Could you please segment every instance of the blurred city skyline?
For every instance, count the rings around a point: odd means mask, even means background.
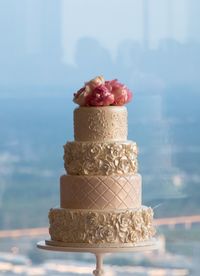
[[[200,34],[197,28],[198,12],[200,5],[198,0],[144,0],[140,1],[134,0],[127,0],[122,2],[122,0],[111,0],[108,2],[104,0],[87,0],[83,1],[77,0],[72,1],[66,0],[22,0],[20,5],[15,1],[10,0],[6,2],[1,0],[1,15],[2,23],[8,23],[3,25],[5,33],[13,28],[17,31],[12,34],[12,41],[24,44],[24,47],[20,47],[21,52],[28,53],[37,52],[44,48],[51,47],[60,48],[65,52],[73,45],[74,49],[78,40],[84,36],[90,36],[98,40],[109,50],[114,50],[117,44],[126,39],[130,39],[141,42],[145,47],[147,43],[150,48],[155,48],[161,39],[174,39],[180,42],[195,41],[200,41]],[[103,12],[103,19],[96,20],[96,11]],[[20,34],[21,34],[22,41],[16,41]],[[9,16],[12,16],[12,21],[9,20]],[[112,18],[110,12],[113,11]],[[123,19],[122,23],[119,19]]]
[[[11,0],[6,1],[0,0],[0,24],[2,39],[0,57],[1,62],[0,73],[1,90],[4,95],[7,88],[48,87],[61,89],[75,87],[79,87],[83,81],[98,74],[104,74],[106,78],[116,77],[139,90],[144,90],[148,87],[153,90],[162,90],[168,85],[189,84],[199,82],[198,72],[199,66],[197,55],[199,51],[200,33],[197,27],[200,4],[197,0],[161,0],[146,0],[140,1],[134,0],[118,1],[110,0],[109,2],[96,0],[74,1],[52,0],[23,0],[19,3]]]
[[[151,206],[155,212],[155,218],[167,218],[170,229],[160,226],[157,232],[166,235],[167,252],[161,258],[153,257],[160,271],[161,267],[186,267],[192,271],[199,268],[200,243],[198,225],[200,211],[200,175],[199,171],[200,155],[200,131],[199,127],[200,115],[199,103],[200,99],[200,33],[199,24],[200,0],[47,0],[0,0],[0,120],[1,124],[0,147],[0,221],[1,251],[5,251],[14,257],[5,266],[11,270],[5,271],[4,253],[0,252],[0,273],[11,273],[17,266],[13,264],[18,258],[18,252],[25,255],[23,260],[41,263],[48,256],[35,250],[36,239],[32,240],[24,235],[13,240],[10,236],[1,237],[7,230],[24,229],[39,227],[46,228],[48,224],[48,209],[59,204],[59,177],[65,173],[63,161],[63,143],[74,140],[73,125],[73,111],[76,105],[72,102],[73,92],[81,87],[83,83],[96,75],[103,74],[106,79],[117,78],[133,91],[133,100],[128,106],[128,139],[136,141],[139,148],[139,172],[142,176],[142,201],[144,205]],[[46,274],[50,274],[49,261],[38,266],[29,266],[23,268],[27,273],[36,268]],[[176,226],[170,222],[180,223],[180,216],[185,224],[185,229],[180,225]],[[123,257],[119,256],[120,265],[124,276]],[[150,264],[146,258],[141,261],[141,266]],[[198,219],[195,224],[191,223],[191,218],[197,215]],[[70,262],[76,258],[70,255]],[[185,255],[180,259],[178,254]],[[169,259],[168,251],[172,253]],[[78,254],[77,259],[82,260]]]

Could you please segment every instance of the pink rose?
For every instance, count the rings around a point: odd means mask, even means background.
[[[125,85],[117,81],[119,80],[115,79],[110,81],[109,82],[112,87],[112,89],[119,89],[117,88],[122,89]]]
[[[81,106],[85,106],[86,104],[87,98],[90,94],[92,91],[86,86],[84,87],[82,87],[79,91],[78,89],[77,93],[74,93],[74,97],[73,101]]]
[[[91,90],[98,86],[103,85],[105,82],[104,78],[102,77],[104,76],[97,76],[97,77],[93,79],[88,82],[85,83],[85,85],[89,86]]]
[[[116,79],[114,80],[108,81],[108,82],[107,86],[110,87],[111,85],[112,89],[111,91],[114,96],[114,101],[113,105],[120,105],[120,106],[125,104],[131,100],[132,96],[132,94],[130,90],[123,84],[117,81],[119,80]]]
[[[109,81],[105,81],[103,77],[99,76],[87,82],[86,82],[84,87],[83,87],[74,94],[74,98],[73,101],[81,106],[101,106],[116,105],[120,106],[125,104],[130,101],[132,97],[132,93],[131,92],[125,85],[121,83],[116,79]]]
[[[108,106],[113,104],[114,100],[114,96],[108,89],[105,85],[100,85],[93,89],[93,90],[91,94],[87,99],[87,105],[92,106]]]
[[[105,81],[105,85],[107,89],[111,92],[112,92],[112,88],[111,81]]]
[[[131,101],[133,97],[133,95],[131,91],[132,90],[129,90],[126,86],[127,96],[127,103]]]

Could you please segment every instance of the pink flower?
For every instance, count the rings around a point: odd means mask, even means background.
[[[123,84],[117,81],[119,80],[115,79],[108,82],[107,86],[111,86],[112,88],[112,90],[111,91],[114,96],[114,101],[113,105],[120,105],[120,106],[125,104],[131,100],[132,96],[132,94],[130,90]]]
[[[79,90],[76,92],[78,93],[74,93],[74,97],[73,101],[81,106],[85,106],[86,104],[87,98],[90,94],[92,91],[89,89],[88,88],[86,85],[85,87],[83,87]]]
[[[127,94],[127,103],[131,101],[133,97],[133,95],[131,91],[132,90],[129,90],[126,86]]]
[[[113,104],[114,100],[114,96],[108,89],[105,85],[100,85],[96,87],[95,87],[91,94],[87,99],[87,105],[92,106],[108,106]]]
[[[110,81],[109,82],[113,89],[122,89],[125,85],[121,83],[116,79]]]
[[[103,77],[99,76],[87,82],[86,82],[84,87],[83,87],[74,94],[74,98],[73,101],[81,106],[101,106],[116,105],[120,106],[125,104],[129,102],[130,101],[132,97],[132,93],[131,92],[125,85],[121,83],[116,79],[109,81],[105,81]]]
[[[97,76],[97,77],[93,79],[88,82],[85,83],[86,86],[90,86],[89,87],[91,90],[98,86],[103,85],[105,82],[104,78],[102,77],[104,76]]]
[[[111,81],[105,81],[105,85],[107,89],[111,92],[112,92],[112,88]]]

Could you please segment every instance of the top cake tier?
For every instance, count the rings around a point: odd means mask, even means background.
[[[74,133],[75,141],[127,141],[127,108],[124,106],[103,106],[101,107],[79,107],[74,110]]]

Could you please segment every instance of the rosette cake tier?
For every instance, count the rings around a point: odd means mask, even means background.
[[[67,174],[62,176],[60,180],[60,208],[54,208],[50,210],[49,215],[50,226],[49,231],[51,238],[47,243],[55,245],[84,247],[120,247],[131,246],[151,239],[155,232],[153,225],[153,211],[150,207],[142,206],[142,200],[141,196],[142,186],[141,176],[138,172],[138,167],[137,158],[138,152],[136,143],[132,141],[127,140],[127,109],[123,104],[130,100],[130,92],[127,88],[116,81],[105,82],[102,77],[99,77],[89,82],[80,90],[75,95],[74,101],[82,106],[74,109],[74,133],[75,141],[66,143],[64,147],[64,164]],[[97,96],[98,92],[101,97],[101,102]]]

